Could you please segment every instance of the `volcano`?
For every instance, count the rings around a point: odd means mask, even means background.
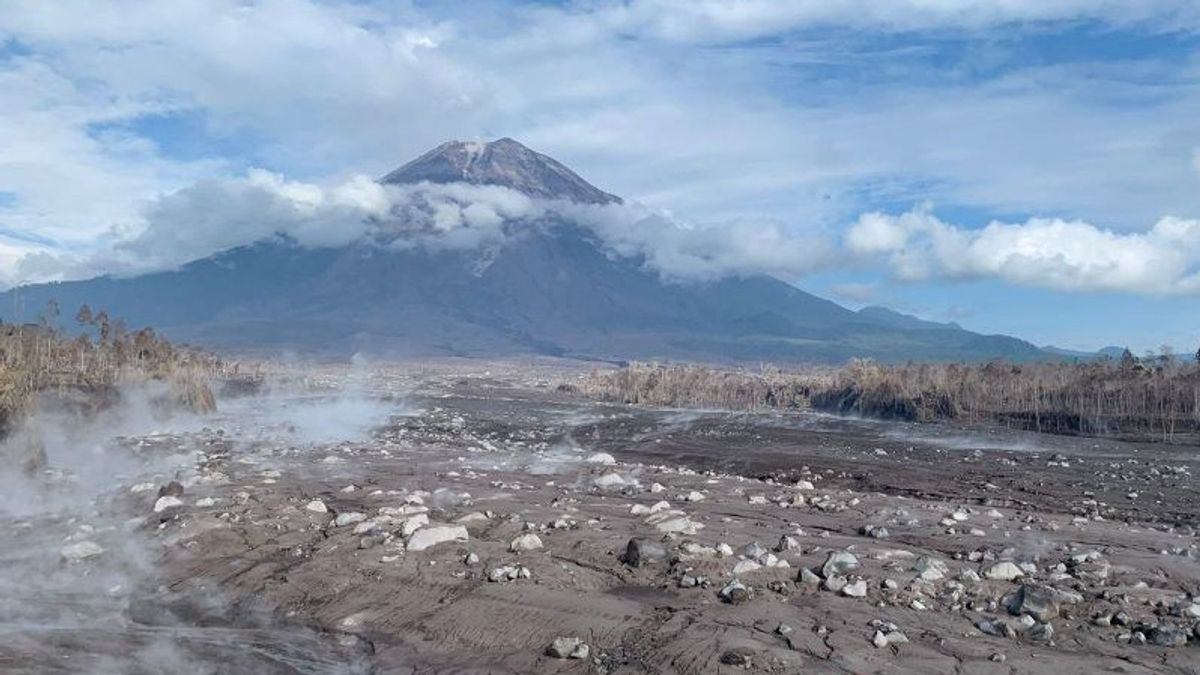
[[[281,237],[269,238],[187,263],[177,269],[123,278],[105,276],[86,280],[24,286],[0,297],[0,308],[16,308],[5,320],[26,321],[51,299],[69,316],[82,304],[123,318],[131,327],[149,325],[172,339],[240,352],[293,352],[341,356],[360,352],[390,357],[543,355],[602,360],[659,359],[725,361],[837,362],[856,357],[896,360],[1041,359],[1048,355],[1028,342],[1005,336],[976,334],[954,325],[928,322],[880,308],[853,311],[767,275],[737,276],[704,283],[683,283],[665,279],[640,257],[615,254],[592,229],[559,212],[546,212],[531,222],[503,222],[504,238],[479,247],[401,246],[368,238],[340,247],[305,247]],[[623,200],[592,185],[559,162],[507,138],[487,143],[449,141],[380,178],[380,184],[411,189],[459,184],[505,188],[539,201],[602,207],[621,204]]]

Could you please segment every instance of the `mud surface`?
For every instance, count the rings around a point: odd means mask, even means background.
[[[522,673],[531,672],[686,673],[737,672],[1090,673],[1196,672],[1199,575],[1194,527],[1199,511],[1195,449],[971,429],[875,422],[820,416],[653,410],[598,404],[554,389],[552,371],[496,366],[374,370],[367,378],[323,370],[310,389],[220,401],[220,414],[160,433],[131,435],[107,451],[137,458],[69,507],[31,509],[3,524],[6,599],[0,614],[0,672],[18,672]],[[545,650],[558,637],[577,637],[588,646],[586,658],[556,658]],[[104,552],[69,562],[62,545],[93,541]],[[631,538],[647,541],[645,565],[621,559]],[[183,489],[176,505],[153,511],[172,479]],[[70,490],[70,477],[42,476],[43,489]],[[856,565],[828,566],[831,553],[849,553]],[[440,532],[451,540],[422,548]],[[14,573],[42,575],[34,585]]]

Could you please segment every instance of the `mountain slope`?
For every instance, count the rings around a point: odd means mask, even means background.
[[[1035,346],[1011,337],[978,335],[949,324],[934,324],[886,310],[854,312],[768,276],[732,277],[705,284],[666,283],[639,258],[615,256],[587,228],[552,214],[504,224],[501,240],[468,249],[427,246],[398,246],[369,238],[342,248],[305,248],[277,237],[189,263],[176,270],[123,279],[106,278],[23,287],[0,296],[0,316],[8,307],[25,308],[15,318],[27,319],[53,298],[70,317],[83,302],[126,319],[130,325],[151,325],[173,338],[240,350],[288,350],[342,354],[363,351],[393,356],[542,354],[609,359],[682,358],[700,360],[838,361],[862,355],[886,360],[1033,359],[1045,357]],[[564,166],[507,138],[488,144],[448,143],[387,175],[382,182],[395,184],[458,182],[509,187],[534,197],[613,205],[619,199],[593,187]]]

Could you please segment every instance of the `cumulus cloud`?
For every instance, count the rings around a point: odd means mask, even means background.
[[[600,205],[532,198],[519,191],[499,186],[462,184],[383,185],[361,175],[328,185],[296,181],[256,168],[237,178],[204,180],[146,203],[138,226],[127,224],[108,233],[109,246],[96,255],[75,257],[42,252],[24,257],[17,268],[26,276],[45,278],[79,278],[108,273],[125,276],[175,268],[185,263],[242,245],[269,240],[306,247],[339,247],[360,243],[400,249],[474,249],[503,242],[526,229],[571,226],[587,229],[607,252],[618,257],[635,258],[667,280],[680,282],[709,281],[733,275],[772,274],[792,278],[831,263],[834,249],[825,241],[795,234],[782,221],[746,220],[697,225],[680,221],[669,214],[634,202]]]
[[[792,278],[808,273],[832,263],[834,250],[826,241],[794,232],[784,223],[768,219],[747,219],[710,223],[700,225],[682,222],[663,212],[634,203],[625,205],[585,206],[575,205],[565,208],[567,217],[592,229],[609,249],[619,256],[643,258],[646,266],[657,271],[666,279],[680,281],[710,281],[725,277],[764,274]]]
[[[980,229],[970,229],[942,221],[926,207],[901,214],[873,212],[862,215],[845,233],[845,246],[857,255],[885,257],[897,278],[910,281],[940,278],[995,278],[1015,284],[1071,291],[1104,291],[1159,295],[1200,293],[1200,221],[1165,216],[1145,232],[1116,233],[1082,221],[1035,217],[1022,223],[993,222]]]

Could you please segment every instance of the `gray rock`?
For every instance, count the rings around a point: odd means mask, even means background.
[[[829,553],[826,560],[821,569],[821,573],[823,577],[828,578],[833,575],[844,576],[857,570],[859,566],[859,562],[856,556],[846,551],[835,551]]]
[[[801,543],[793,536],[783,535],[776,547],[776,552],[782,552],[801,551]]]
[[[755,560],[768,552],[767,549],[757,542],[753,542],[743,547],[740,551],[740,554],[748,559]]]
[[[726,651],[720,656],[719,660],[721,664],[747,669],[753,667],[753,663],[754,651],[748,647],[737,647]]]
[[[848,578],[834,574],[826,577],[823,583],[823,587],[827,590],[835,593],[841,591],[848,583]]]
[[[641,538],[631,538],[628,542],[624,552],[621,557],[621,561],[632,567],[639,567],[665,561],[667,557],[666,550],[661,544]]]
[[[719,597],[726,602],[736,605],[745,603],[752,599],[753,594],[751,590],[739,581],[735,579],[719,591]]]
[[[821,577],[806,567],[801,569],[797,576],[797,581],[804,584],[811,585],[819,585],[821,582]]]
[[[1146,634],[1147,641],[1152,645],[1164,647],[1178,647],[1186,645],[1188,640],[1188,635],[1186,630],[1167,624],[1161,624],[1149,630]]]
[[[1053,588],[1031,584],[1024,584],[1017,590],[1003,597],[1002,602],[1010,614],[1018,616],[1026,614],[1043,623],[1049,622],[1060,615],[1060,597]]]

